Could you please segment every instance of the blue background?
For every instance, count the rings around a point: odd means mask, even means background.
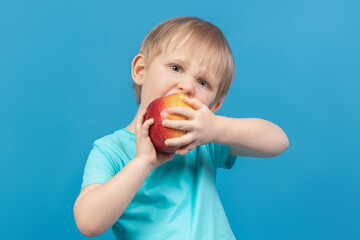
[[[360,79],[360,3],[354,0],[255,1],[251,0],[231,1],[64,1],[30,1],[0,0],[0,147],[0,166],[1,206],[0,233],[1,239],[87,239],[77,230],[73,216],[73,204],[80,190],[84,165],[94,140],[125,126],[131,121],[137,109],[131,86],[130,64],[147,32],[160,22],[172,17],[185,15],[196,16],[212,22],[222,29],[232,48],[236,64],[236,79],[222,107],[217,113],[229,117],[258,117],[274,122],[284,129],[290,139],[290,146],[281,156],[271,159],[239,158],[231,171],[219,170],[217,178],[220,196],[236,239],[360,239],[360,158],[359,154],[360,132],[360,99],[359,95]],[[113,234],[109,231],[96,239],[111,239]]]

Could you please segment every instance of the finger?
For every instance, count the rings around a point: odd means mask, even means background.
[[[203,103],[195,98],[183,98],[183,101],[189,105],[194,109],[197,110],[203,107],[204,106],[206,106]]]
[[[187,120],[171,120],[167,119],[162,121],[162,126],[169,128],[180,130],[186,131],[190,131],[194,129],[193,128],[191,122]]]
[[[190,152],[196,148],[196,144],[194,143],[192,143],[179,149],[175,151],[175,154],[181,155],[185,155]]]
[[[141,134],[144,136],[148,136],[148,132],[150,127],[154,122],[154,119],[152,118],[148,119],[144,122],[144,123],[141,129]]]
[[[190,144],[193,140],[192,136],[189,132],[188,134],[184,134],[183,136],[175,138],[170,139],[166,139],[165,141],[165,145],[167,146],[178,147],[184,146]]]
[[[192,119],[194,115],[194,109],[187,107],[171,107],[167,109],[168,113],[171,114],[176,114],[184,116],[190,119]]]

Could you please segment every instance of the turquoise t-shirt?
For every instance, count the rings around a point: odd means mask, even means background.
[[[117,239],[135,239],[144,240],[148,239],[167,240],[208,240],[222,240],[235,239],[227,219],[216,188],[216,169],[220,167],[230,169],[233,165],[237,157],[229,155],[229,146],[211,143],[199,146],[185,156],[178,155],[172,160],[155,169],[147,178],[125,211],[113,226],[113,231]],[[87,161],[84,172],[82,187],[95,183],[105,183],[117,173],[132,159],[136,156],[135,139],[135,134],[123,128],[113,133],[95,141]]]

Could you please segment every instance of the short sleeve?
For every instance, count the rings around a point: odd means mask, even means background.
[[[98,146],[94,145],[94,146],[89,155],[85,166],[82,185],[81,184],[81,189],[90,184],[97,183],[98,183],[102,184],[106,182],[116,174],[115,170],[112,163],[111,162],[105,154]]]
[[[227,145],[222,145],[213,143],[209,143],[208,146],[210,153],[212,157],[215,161],[217,168],[231,169],[233,166],[235,162],[236,158],[236,156],[229,155],[230,147]]]

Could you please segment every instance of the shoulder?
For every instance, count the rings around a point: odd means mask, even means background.
[[[94,142],[93,147],[87,159],[84,172],[82,188],[90,184],[99,183],[104,183],[108,180],[123,168],[135,155],[135,141],[131,143],[133,137],[129,132],[123,131],[122,129],[98,139]]]
[[[113,133],[96,140],[94,143],[94,147],[97,147],[104,151],[115,152],[128,148],[131,144],[135,142],[135,134],[130,132],[123,128],[123,129],[118,130]]]
[[[105,136],[99,139],[94,142],[93,149],[105,156],[108,161],[111,162],[115,169],[118,171],[127,164],[129,160],[133,158],[136,154],[135,141],[135,134],[130,132],[125,129],[120,129],[111,134]]]

